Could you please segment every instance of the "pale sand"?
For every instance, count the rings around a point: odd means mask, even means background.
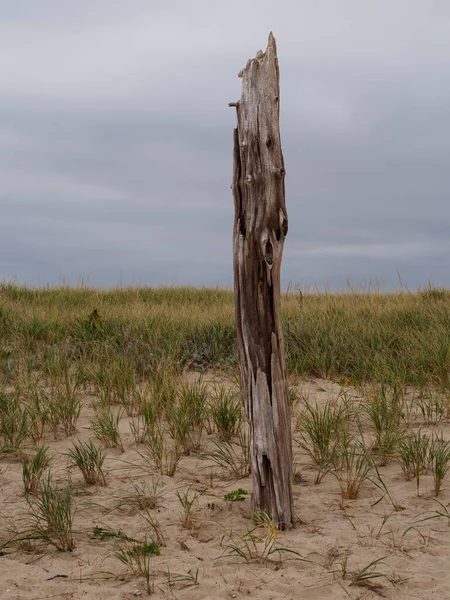
[[[297,452],[295,463],[305,480],[294,486],[295,508],[300,522],[296,529],[279,534],[277,543],[299,553],[310,562],[302,562],[285,555],[280,563],[248,564],[240,558],[220,557],[223,551],[220,544],[222,537],[232,531],[242,534],[253,525],[249,517],[250,501],[229,503],[223,500],[223,494],[238,487],[251,489],[251,480],[225,481],[215,476],[211,485],[209,463],[196,456],[184,457],[174,478],[162,477],[161,482],[165,488],[159,506],[151,511],[161,525],[167,544],[153,560],[155,591],[153,598],[210,599],[232,598],[345,600],[383,597],[393,599],[450,599],[450,530],[446,519],[430,519],[404,534],[416,519],[431,515],[440,507],[432,497],[432,477],[423,475],[420,498],[416,496],[415,483],[405,481],[399,465],[393,463],[380,470],[393,499],[405,510],[395,511],[392,504],[374,484],[367,483],[358,499],[342,502],[339,486],[333,475],[327,475],[320,485],[314,485],[314,472],[309,460]],[[109,449],[106,463],[108,487],[85,486],[76,472],[72,478],[78,492],[75,525],[76,548],[72,553],[55,551],[49,548],[44,553],[36,554],[7,549],[0,559],[0,598],[11,600],[48,600],[52,599],[121,600],[145,596],[143,580],[126,578],[121,581],[102,578],[99,572],[125,573],[123,566],[113,556],[116,542],[93,539],[91,535],[94,525],[101,525],[123,530],[129,537],[144,538],[144,524],[142,516],[127,509],[110,510],[131,487],[130,482],[150,482],[153,477],[139,455],[129,430],[128,419],[124,418],[121,424],[126,448],[123,454]],[[26,508],[22,494],[21,465],[12,459],[0,462],[0,542],[8,537],[7,528]],[[180,504],[175,494],[176,490],[191,483],[205,491],[200,497],[197,518],[201,526],[191,533],[179,524]],[[345,561],[349,573],[357,571],[379,557],[387,557],[375,568],[395,580],[408,580],[395,586],[386,579],[373,579],[384,587],[376,591],[350,585],[351,576],[341,577]],[[66,481],[66,460],[63,454],[73,439],[88,439],[87,427],[90,410],[85,410],[79,422],[78,433],[67,440],[49,443],[53,460],[51,467],[57,481]],[[323,381],[303,381],[298,386],[310,399],[320,402],[340,391],[339,385]],[[171,591],[166,582],[168,568],[173,575],[198,571],[198,586],[183,589],[179,583]],[[439,500],[445,506],[450,506],[450,491],[445,481]],[[382,528],[382,519],[391,515]]]

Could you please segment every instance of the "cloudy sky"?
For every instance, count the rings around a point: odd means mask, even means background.
[[[343,288],[348,280],[365,284],[376,278],[386,289],[398,286],[398,271],[409,289],[422,285],[450,286],[450,9],[448,0],[21,0],[0,0],[0,278],[33,285],[66,283],[108,287],[119,284],[232,285],[231,239],[233,212],[231,189],[232,130],[237,116],[227,103],[239,99],[241,81],[236,75],[259,48],[265,49],[270,29],[277,39],[281,76],[281,130],[286,169],[286,192],[290,226],[283,259],[283,284]]]

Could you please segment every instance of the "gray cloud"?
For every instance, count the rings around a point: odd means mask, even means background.
[[[65,2],[55,0],[0,2],[0,277],[15,277],[29,285],[87,280],[93,285],[112,286],[118,283],[219,285],[232,285],[231,248],[231,139],[236,115],[226,105],[240,96],[240,82],[236,74],[264,43],[271,28],[277,37],[281,72],[281,129],[287,172],[286,186],[290,226],[283,262],[283,284],[346,286],[347,279],[364,282],[376,277],[388,287],[397,284],[397,270],[410,287],[423,284],[449,285],[450,237],[450,112],[450,8],[445,1],[407,0],[347,0],[228,2],[134,0],[131,4],[112,0]]]

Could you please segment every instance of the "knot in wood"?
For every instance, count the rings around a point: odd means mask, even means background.
[[[267,263],[270,267],[273,263],[273,246],[270,240],[268,239],[266,243],[265,252],[265,259]]]
[[[280,207],[279,214],[279,221],[281,234],[285,237],[286,237],[288,230],[288,221],[287,217],[282,209]]]
[[[282,167],[275,167],[274,172],[275,170],[275,174],[279,177],[282,178],[286,176],[286,172],[284,168]]]

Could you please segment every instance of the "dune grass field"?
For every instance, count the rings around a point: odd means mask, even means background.
[[[0,599],[129,599],[138,596],[188,599],[243,598],[279,599],[450,598],[450,476],[450,291],[431,287],[415,292],[285,293],[282,304],[293,436],[296,527],[281,533],[263,512],[250,519],[249,437],[239,389],[233,292],[219,289],[175,288],[131,288],[106,291],[68,287],[33,289],[3,283],[0,292]]]

